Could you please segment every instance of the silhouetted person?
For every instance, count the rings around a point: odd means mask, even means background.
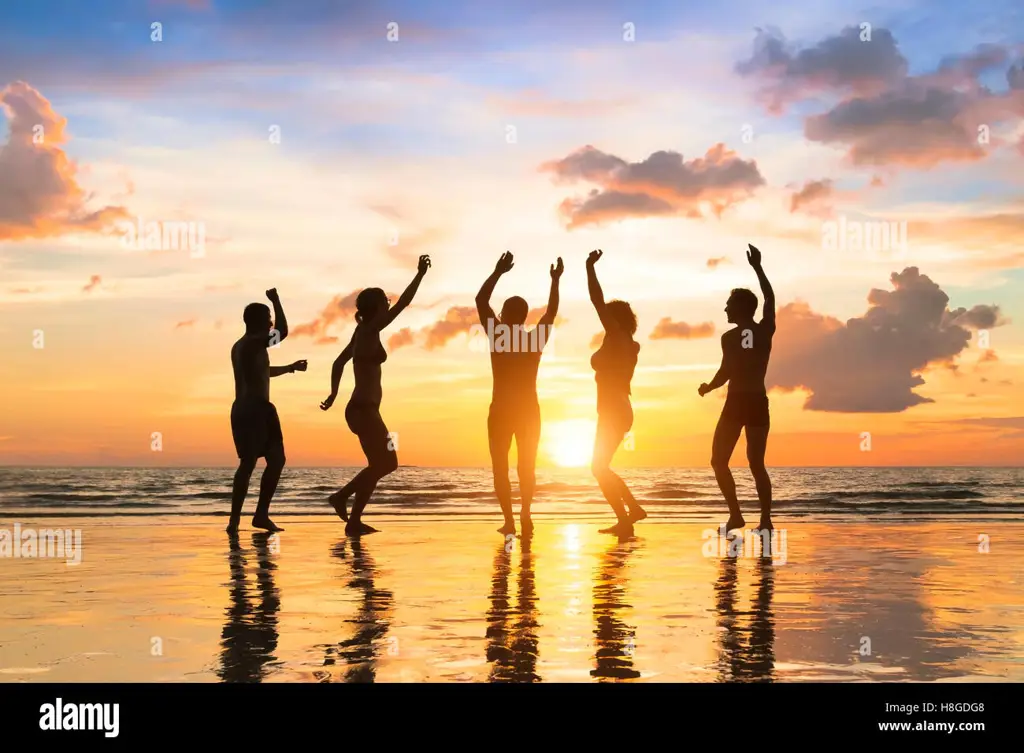
[[[324,667],[330,667],[340,663],[347,665],[344,681],[353,683],[374,682],[376,678],[376,664],[381,652],[390,624],[393,595],[390,591],[378,588],[375,584],[376,569],[373,559],[365,548],[358,536],[350,541],[352,556],[349,564],[351,576],[348,586],[357,591],[361,600],[357,617],[347,621],[356,625],[355,635],[325,649]],[[339,560],[347,560],[345,540],[332,548],[332,552]],[[333,676],[327,671],[313,673],[321,682],[329,682]],[[397,639],[390,639],[388,654],[397,653]]]
[[[266,665],[273,660],[278,641],[277,616],[280,606],[280,595],[272,576],[277,566],[269,554],[267,533],[253,533],[253,542],[257,557],[257,586],[259,600],[254,602],[250,597],[245,574],[246,561],[237,534],[230,535],[229,563],[231,575],[230,592],[230,605],[226,611],[227,620],[222,632],[220,665],[217,674],[223,682],[258,682],[264,677]]]
[[[349,343],[333,363],[330,396],[320,404],[323,410],[328,410],[336,399],[345,362],[352,360],[355,379],[355,386],[345,411],[345,419],[350,430],[357,436],[368,463],[347,485],[329,497],[329,501],[346,525],[345,534],[358,535],[373,533],[377,530],[363,523],[361,517],[378,480],[398,469],[398,460],[394,442],[380,414],[382,396],[381,369],[388,356],[380,340],[380,333],[411,303],[430,264],[429,256],[423,254],[419,259],[417,275],[392,308],[382,288],[369,288],[361,291],[356,300],[356,328]],[[350,516],[346,507],[347,499],[354,494],[355,500]]]
[[[561,258],[551,268],[551,285],[547,309],[534,330],[526,331],[525,324],[529,308],[526,300],[517,296],[510,297],[503,304],[500,318],[496,316],[490,304],[490,299],[499,277],[513,267],[513,255],[506,251],[499,259],[492,274],[485,281],[475,299],[480,321],[488,335],[493,381],[492,399],[488,417],[488,435],[495,490],[504,518],[504,525],[498,531],[505,535],[516,533],[509,478],[508,456],[514,436],[517,448],[519,488],[522,502],[521,521],[524,537],[532,533],[531,505],[536,483],[535,470],[541,425],[541,418],[536,386],[538,368],[544,346],[550,337],[559,304],[559,280],[564,268]]]
[[[701,396],[729,382],[728,395],[714,435],[711,464],[731,515],[725,526],[727,531],[743,527],[745,523],[737,500],[735,482],[728,465],[741,431],[745,428],[749,467],[754,478],[761,509],[760,530],[772,530],[771,511],[772,487],[764,462],[770,425],[769,408],[765,380],[775,329],[775,300],[773,291],[761,265],[761,252],[749,243],[747,257],[758,278],[764,299],[762,322],[753,321],[759,304],[756,295],[748,289],[732,289],[725,310],[728,321],[737,326],[722,335],[721,341],[723,354],[721,366],[711,382],[700,385],[698,391]]]
[[[235,385],[235,398],[231,411],[232,433],[239,461],[233,484],[231,513],[227,531],[232,534],[238,530],[242,510],[252,473],[259,458],[266,457],[266,466],[261,480],[260,495],[252,522],[253,527],[274,531],[282,531],[269,519],[269,507],[285,463],[283,437],[278,412],[269,399],[269,381],[271,377],[306,370],[308,364],[304,359],[285,366],[270,366],[267,350],[287,338],[288,326],[276,289],[265,291],[274,306],[274,318],[272,322],[269,308],[265,304],[251,303],[243,311],[246,332],[232,347],[231,356]]]
[[[534,568],[529,536],[522,539],[516,606],[512,606],[509,593],[509,585],[512,555],[509,545],[503,543],[495,556],[490,597],[491,606],[488,611],[486,636],[488,640],[486,658],[492,665],[489,681],[494,682],[540,682],[542,678],[537,674],[538,648],[537,599]],[[510,630],[509,621],[514,615],[515,621]]]
[[[627,584],[623,572],[632,547],[621,539],[615,544],[610,546],[601,556],[600,566],[595,574],[593,589],[593,615],[595,623],[594,635],[596,640],[595,667],[590,673],[594,678],[636,679],[641,677],[641,673],[633,667],[636,650],[636,630],[622,620],[622,609],[631,609],[624,599]]]
[[[630,399],[632,378],[636,367],[640,345],[633,338],[637,328],[636,316],[628,303],[616,300],[606,303],[596,274],[595,265],[604,252],[596,249],[589,256],[586,264],[590,297],[605,330],[603,343],[590,359],[597,385],[597,408],[598,416],[592,465],[592,471],[606,499],[618,518],[618,524],[600,531],[621,536],[632,535],[633,523],[646,518],[647,514],[637,502],[622,479],[610,469],[610,463],[620,444],[632,427],[633,413]]]

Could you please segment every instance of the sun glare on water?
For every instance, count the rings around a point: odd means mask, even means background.
[[[556,422],[543,427],[546,454],[559,466],[565,468],[579,468],[587,466],[591,461],[596,425],[592,420],[577,419]]]

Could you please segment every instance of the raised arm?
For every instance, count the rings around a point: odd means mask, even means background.
[[[431,263],[428,255],[421,255],[419,259],[418,270],[413,280],[400,297],[396,304],[373,319],[369,325],[378,330],[382,330],[392,323],[397,316],[411,303],[418,289],[419,285]]]
[[[514,266],[513,255],[506,251],[499,259],[492,274],[485,280],[476,297],[476,304],[481,325],[487,330],[489,319],[496,320],[497,318],[490,304],[490,299],[500,276],[508,271]]]
[[[544,314],[539,321],[538,326],[550,327],[553,325],[557,315],[559,304],[559,286],[560,278],[564,270],[564,265],[560,256],[557,260],[557,265],[551,265],[550,271],[551,279],[551,285],[547,307]]]
[[[271,333],[269,345],[272,346],[284,340],[288,335],[288,324],[276,287],[266,291],[266,294],[272,303],[274,311],[274,328]]]
[[[730,350],[727,346],[726,338],[728,334],[723,334],[721,341],[723,355],[720,367],[710,383],[704,383],[700,385],[698,391],[701,396],[722,386],[728,382],[731,376],[731,359],[729,355]]]
[[[332,366],[331,379],[331,391],[328,398],[321,403],[321,408],[326,411],[332,406],[337,396],[344,367],[346,363],[352,359],[354,348],[354,334],[351,340],[335,360]]]
[[[590,253],[586,263],[588,280],[588,289],[591,300],[607,333],[617,327],[614,319],[607,314],[607,310],[602,289],[596,275],[595,264],[603,255],[603,250],[595,250]]]
[[[775,332],[775,322],[776,306],[774,292],[761,265],[761,253],[754,245],[748,244],[749,249],[747,257],[758,278],[764,302],[762,323],[768,327],[771,332]]]

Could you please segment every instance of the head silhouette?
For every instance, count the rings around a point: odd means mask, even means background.
[[[243,320],[246,326],[246,331],[251,332],[264,333],[269,332],[273,325],[271,314],[269,307],[261,303],[251,303],[245,307],[243,314]]]
[[[638,325],[637,318],[629,303],[619,300],[614,300],[607,303],[607,310],[610,315],[619,325],[623,330],[631,336],[635,334]]]
[[[356,313],[355,317],[357,322],[361,323],[369,320],[381,313],[387,311],[389,307],[389,299],[383,290],[379,288],[368,288],[361,291],[356,298]]]
[[[500,319],[503,324],[512,325],[523,325],[526,321],[529,310],[528,303],[522,298],[518,296],[509,297],[504,303],[500,315]]]
[[[753,319],[758,307],[758,300],[756,295],[748,289],[742,288],[737,288],[732,290],[728,299],[725,310],[728,322],[733,323],[747,322]]]

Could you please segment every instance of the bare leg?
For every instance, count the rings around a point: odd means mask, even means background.
[[[345,531],[349,535],[360,535],[377,532],[374,528],[362,523],[361,518],[367,504],[380,479],[396,470],[398,466],[397,454],[393,447],[387,428],[377,411],[365,413],[362,417],[366,422],[359,425],[359,440],[369,465],[360,475],[366,474],[355,488],[355,501]]]
[[[508,456],[513,436],[511,422],[492,407],[488,420],[488,437],[492,466],[494,487],[504,519],[503,526],[497,530],[504,535],[512,534],[516,532],[511,496],[511,486],[509,480]]]
[[[737,498],[735,483],[729,467],[729,463],[742,429],[742,425],[723,416],[719,421],[714,435],[711,465],[714,470],[718,484],[730,511],[730,516],[726,526],[727,531],[743,527],[745,522],[742,516]]]
[[[518,476],[521,499],[521,509],[520,520],[524,537],[530,535],[533,530],[533,524],[531,516],[531,507],[536,485],[536,458],[539,444],[540,432],[539,408],[536,416],[531,415],[529,419],[521,424],[516,435],[518,462]]]
[[[285,458],[282,452],[268,457],[266,466],[261,479],[260,496],[252,522],[253,527],[275,532],[284,530],[273,523],[269,517],[269,507],[285,464]]]
[[[343,487],[337,492],[331,495],[328,500],[342,520],[347,522],[349,519],[346,506],[347,499],[359,489],[361,485],[367,482],[372,474],[369,468],[364,468],[359,472]]]
[[[764,462],[769,431],[769,427],[748,427],[746,428],[747,454],[749,466],[754,478],[760,505],[760,520],[759,529],[773,530],[771,519],[772,491],[771,481]]]
[[[627,533],[633,527],[621,496],[624,483],[610,468],[611,461],[622,439],[623,434],[611,422],[606,420],[599,414],[592,465],[592,470],[605,498],[615,513],[618,521],[616,525],[600,531],[604,533]]]
[[[226,529],[228,533],[237,533],[244,502],[255,466],[257,462],[255,458],[240,459],[239,466],[235,473],[233,482],[231,511],[228,525]]]

